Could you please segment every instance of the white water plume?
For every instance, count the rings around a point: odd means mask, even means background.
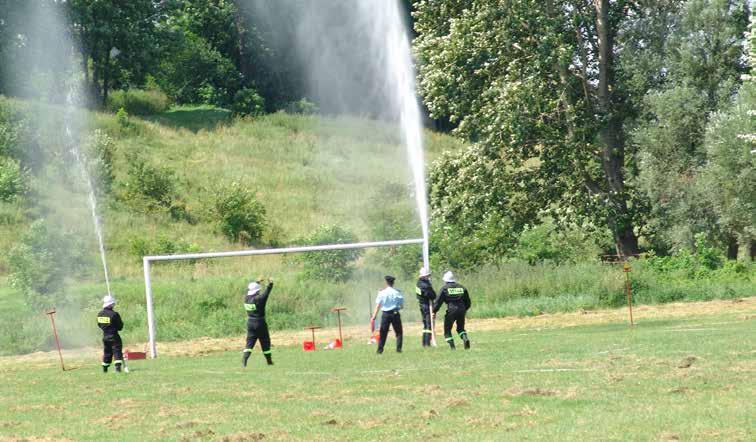
[[[428,253],[429,223],[422,130],[422,119],[416,93],[415,73],[405,12],[398,0],[279,0],[275,1],[249,0],[251,17],[258,31],[274,53],[271,63],[290,63],[290,72],[295,72],[306,78],[307,92],[325,114],[342,114],[365,115],[398,124],[411,173],[416,208],[425,242],[423,249],[423,264],[428,267]]]

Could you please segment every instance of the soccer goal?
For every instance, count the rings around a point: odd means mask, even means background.
[[[156,332],[150,271],[152,262],[234,257],[264,255],[297,253],[321,251],[371,248],[423,244],[423,265],[428,267],[428,238],[420,239],[412,239],[372,242],[324,245],[292,247],[284,248],[261,249],[234,251],[151,256],[143,257],[148,329],[150,355],[153,359],[157,357]]]

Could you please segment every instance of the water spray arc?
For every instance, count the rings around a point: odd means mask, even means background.
[[[97,202],[94,185],[87,169],[87,161],[85,156],[80,150],[78,142],[74,139],[71,128],[74,109],[74,90],[72,87],[66,97],[65,122],[65,130],[67,139],[70,145],[70,151],[80,169],[82,179],[87,187],[87,197],[89,206],[98,243],[101,261],[108,295],[112,295],[109,278],[109,274],[105,250],[102,225],[98,215]]]

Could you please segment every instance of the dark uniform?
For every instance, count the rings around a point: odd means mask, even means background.
[[[259,339],[263,353],[266,359],[268,365],[273,365],[270,346],[271,344],[269,332],[267,324],[265,320],[265,310],[266,304],[273,286],[273,282],[270,282],[263,293],[258,292],[252,295],[245,295],[244,306],[248,316],[247,323],[247,339],[243,357],[243,366],[246,367],[248,359],[256,343]]]
[[[436,298],[436,294],[429,279],[425,278],[420,278],[417,283],[416,288],[416,295],[418,300],[423,323],[422,347],[430,346],[433,332],[431,326],[431,304]]]
[[[470,342],[465,329],[465,316],[467,311],[471,306],[471,301],[467,289],[460,284],[453,282],[447,282],[442,288],[433,308],[434,315],[446,301],[447,305],[447,309],[444,321],[444,337],[453,350],[455,346],[451,330],[455,321],[457,325],[457,331],[464,344],[465,349],[470,349]]]
[[[118,332],[123,329],[123,323],[119,314],[113,310],[113,306],[109,306],[100,311],[97,317],[98,326],[102,329],[103,333],[103,363],[102,361],[103,372],[107,372],[115,353],[115,368],[117,372],[121,372],[121,365],[123,364],[122,341]]]

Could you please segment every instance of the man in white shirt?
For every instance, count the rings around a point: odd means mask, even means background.
[[[372,319],[374,322],[379,310],[382,311],[379,340],[377,351],[378,354],[382,354],[387,337],[390,325],[395,332],[397,343],[397,352],[402,352],[403,333],[400,313],[400,309],[403,307],[404,299],[402,293],[393,287],[395,279],[393,276],[385,276],[385,288],[379,292],[376,301],[376,307]]]

